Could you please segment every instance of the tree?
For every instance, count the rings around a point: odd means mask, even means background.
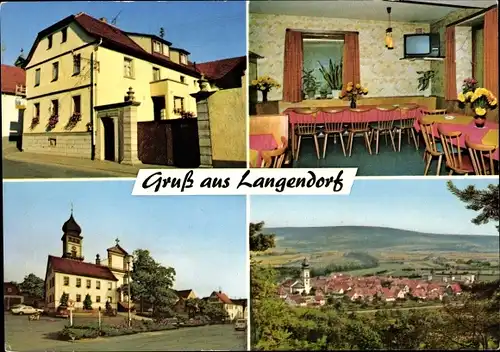
[[[45,284],[44,280],[36,276],[36,275],[32,273],[24,277],[23,282],[19,286],[22,292],[28,295],[39,299],[43,299],[44,295],[44,290]]]
[[[204,315],[208,316],[212,321],[219,322],[224,322],[227,318],[228,320],[229,316],[227,312],[224,308],[222,304],[209,302],[210,303],[206,304],[203,311]]]
[[[480,213],[470,221],[476,225],[486,224],[492,221],[499,223],[499,184],[491,184],[485,189],[479,190],[473,185],[469,185],[463,190],[458,189],[451,181],[447,181],[447,186],[450,192],[456,196],[461,201],[467,204],[466,208]],[[499,229],[498,224],[495,228]]]
[[[158,318],[174,316],[172,308],[178,298],[172,289],[175,278],[175,269],[170,267],[165,267],[156,262],[151,256],[148,250],[139,249],[134,252],[134,257],[133,270],[131,274],[132,280],[130,285],[132,298],[138,300],[152,304],[153,308],[153,316]]]
[[[69,294],[68,294],[64,292],[63,293],[60,298],[59,303],[59,308],[64,309],[66,309],[68,306]]]
[[[86,294],[86,296],[83,302],[83,309],[86,310],[92,310],[92,303],[93,303],[89,294]]]
[[[165,32],[163,27],[160,27],[159,34],[160,38],[164,38]]]
[[[264,222],[260,222],[258,223],[250,223],[249,227],[250,227],[249,233],[250,235],[249,242],[250,240],[250,251],[255,252],[262,252],[275,247],[275,234],[263,234],[262,231],[264,227]]]

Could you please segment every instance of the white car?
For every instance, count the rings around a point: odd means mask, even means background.
[[[235,330],[238,331],[245,331],[247,328],[247,324],[246,319],[237,319],[235,323]]]
[[[43,309],[38,309],[31,306],[27,306],[23,305],[23,306],[16,307],[11,309],[11,313],[13,314],[20,315],[28,314],[29,315],[37,313],[43,313]]]

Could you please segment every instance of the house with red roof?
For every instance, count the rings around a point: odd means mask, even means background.
[[[3,292],[4,310],[6,311],[10,310],[12,306],[19,304],[22,304],[24,301],[24,296],[22,295],[18,285],[12,282],[4,282],[3,288]]]
[[[121,311],[129,310],[129,303],[128,292],[126,288],[128,274],[132,269],[131,257],[126,250],[121,247],[117,238],[115,245],[107,249],[107,258],[101,259],[99,254],[96,255],[95,262],[86,262],[83,253],[83,241],[82,230],[71,212],[69,219],[63,224],[62,229],[63,234],[61,238],[63,250],[61,256],[48,255],[45,279],[45,307],[50,312],[56,312],[60,304],[60,300],[64,292],[69,295],[69,301],[77,311],[84,308],[83,302],[88,294],[91,298],[92,304],[92,309],[105,309],[108,301],[112,308]],[[130,308],[134,308],[132,302]]]
[[[2,143],[5,143],[9,141],[16,141],[20,139],[22,135],[22,126],[24,114],[25,100],[25,85],[26,77],[25,70],[19,67],[1,64],[1,89],[2,109],[1,113],[2,119]]]
[[[219,290],[220,291],[213,291],[210,296],[206,297],[206,301],[212,304],[220,304],[228,314],[230,320],[238,319],[240,318],[244,318],[244,308],[242,305],[232,301],[225,293]]]
[[[225,89],[240,88],[243,86],[247,62],[247,56],[241,56],[239,57],[229,58],[196,64],[196,69],[206,77],[211,86],[216,89]]]
[[[186,113],[197,114],[196,100],[191,94],[199,91],[201,74],[190,60],[188,51],[157,35],[127,31],[110,23],[104,18],[97,19],[85,13],[79,13],[67,17],[49,26],[38,33],[25,61],[27,105],[24,118],[23,147],[25,151],[107,160],[131,164],[139,163],[137,155],[137,122],[179,119]],[[235,65],[230,62],[206,66],[207,76],[215,74],[215,80],[221,84],[230,81],[228,73],[236,71]]]

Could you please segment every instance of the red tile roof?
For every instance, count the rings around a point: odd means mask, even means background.
[[[246,66],[246,56],[225,59],[196,64],[196,69],[203,74],[209,79],[217,80],[222,78],[240,65],[244,63]]]
[[[22,295],[21,294],[19,287],[16,284],[8,282],[9,283],[4,283],[4,295],[18,296]]]
[[[213,298],[217,298],[221,303],[228,304],[233,304],[233,303],[230,299],[226,294],[222,292],[218,292],[214,291],[211,296]]]
[[[1,93],[15,94],[16,89],[16,85],[25,85],[26,79],[26,74],[24,69],[18,67],[1,64]]]
[[[95,278],[107,280],[112,281],[118,281],[117,279],[108,267],[79,261],[52,256],[49,255],[48,260],[48,265],[51,266],[53,271],[64,274]]]

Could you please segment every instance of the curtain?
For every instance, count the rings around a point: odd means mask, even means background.
[[[446,28],[445,37],[445,78],[445,90],[444,94],[446,100],[457,100],[456,70],[456,58],[455,35],[455,26],[451,26]]]
[[[490,90],[498,99],[499,91],[499,78],[498,55],[499,55],[498,48],[498,8],[494,8],[486,12],[484,18],[484,78],[483,76],[484,87]]]
[[[348,82],[353,82],[353,84],[360,83],[360,63],[359,44],[359,40],[358,33],[354,33],[346,33],[344,37],[343,62],[343,87],[342,91],[345,92],[344,89]]]
[[[302,100],[302,84],[303,62],[303,48],[302,33],[288,29],[287,28],[285,38],[284,63],[283,86],[283,100],[287,102],[298,102]]]

